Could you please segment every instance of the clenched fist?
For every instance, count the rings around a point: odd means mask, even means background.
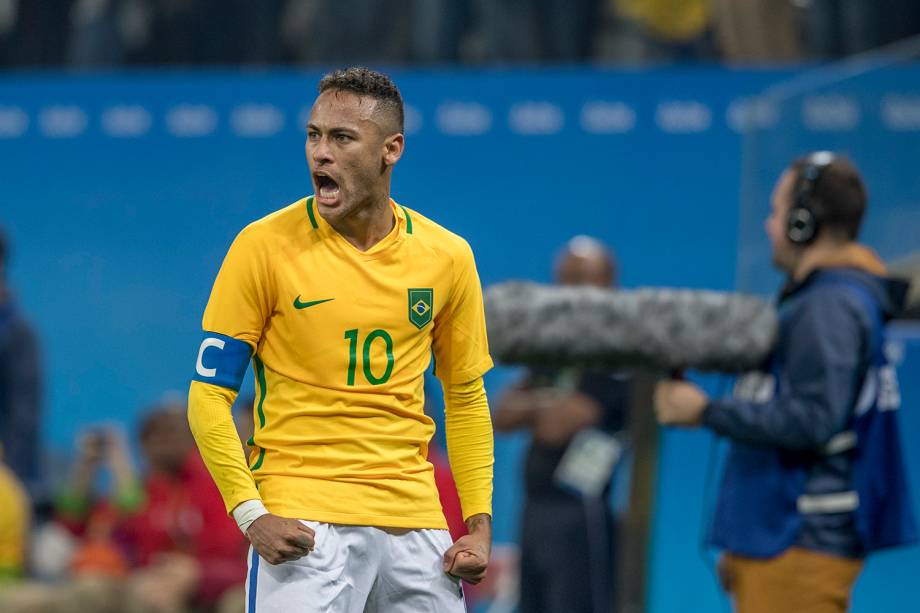
[[[285,518],[271,514],[266,514],[256,519],[249,527],[246,534],[256,552],[269,563],[274,565],[289,561],[297,560],[313,551],[315,534],[313,530],[296,519]]]

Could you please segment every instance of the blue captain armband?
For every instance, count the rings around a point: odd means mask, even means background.
[[[198,352],[193,380],[239,391],[251,354],[250,346],[246,342],[221,334],[205,331]]]

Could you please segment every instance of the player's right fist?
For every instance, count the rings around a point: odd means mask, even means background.
[[[255,520],[248,528],[246,534],[254,549],[264,560],[273,565],[298,559],[308,554],[313,550],[315,543],[315,534],[313,530],[296,519],[285,518],[271,514],[265,514]]]

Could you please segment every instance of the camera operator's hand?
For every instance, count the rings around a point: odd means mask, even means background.
[[[657,383],[654,393],[654,405],[657,419],[661,425],[691,427],[695,427],[701,424],[703,413],[709,401],[708,396],[697,386],[686,381],[667,380]]]

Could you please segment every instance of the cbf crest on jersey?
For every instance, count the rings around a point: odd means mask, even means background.
[[[418,328],[421,329],[432,320],[433,306],[433,288],[408,288],[408,310],[410,322]]]

